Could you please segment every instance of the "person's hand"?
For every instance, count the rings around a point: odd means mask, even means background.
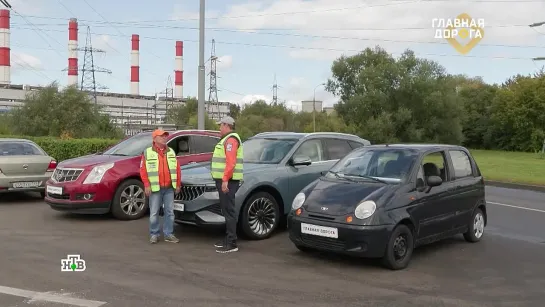
[[[177,187],[176,190],[176,194],[179,194],[181,190],[181,187]]]
[[[227,181],[223,181],[222,183],[222,187],[221,187],[223,192],[225,193],[229,192],[228,186],[228,182]]]
[[[151,193],[151,188],[149,187],[145,187],[145,195],[149,197]]]

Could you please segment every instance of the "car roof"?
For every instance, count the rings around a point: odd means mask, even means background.
[[[445,144],[432,144],[412,143],[408,143],[404,144],[378,144],[366,146],[366,148],[381,148],[404,149],[411,149],[420,152],[424,152],[429,150],[442,149],[456,149],[467,150],[465,147],[457,145]]]
[[[10,138],[0,138],[0,142],[23,142],[35,144],[33,141],[26,139]]]
[[[309,138],[332,137],[337,137],[353,140],[364,141],[368,141],[359,137],[355,135],[343,133],[331,132],[323,132],[303,133],[297,132],[277,131],[272,132],[264,132],[256,134],[251,138],[263,138],[267,137],[276,138],[289,138],[296,139]]]
[[[169,133],[171,137],[172,136],[176,136],[184,133],[191,134],[206,135],[210,135],[219,136],[220,132],[221,131],[213,130],[202,130],[194,129],[174,130],[170,130],[166,129],[165,131]],[[153,132],[153,130],[147,130],[149,131],[144,131],[137,134],[138,135],[151,135]]]

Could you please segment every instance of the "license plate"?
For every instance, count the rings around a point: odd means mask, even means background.
[[[47,193],[59,195],[62,195],[63,193],[63,188],[61,187],[57,187],[48,185],[46,189]]]
[[[183,212],[185,208],[185,205],[180,203],[174,203],[174,207],[173,208],[174,210]]]
[[[337,228],[321,226],[303,223],[301,223],[301,233],[319,236],[331,238],[338,238],[338,230]]]
[[[39,187],[41,184],[41,182],[37,181],[39,182],[16,182],[12,183],[14,189],[15,188],[30,188]]]

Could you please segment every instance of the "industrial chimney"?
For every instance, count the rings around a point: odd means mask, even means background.
[[[176,41],[176,45],[175,68],[175,82],[174,97],[177,98],[183,98],[183,42],[181,41]]]
[[[77,86],[78,82],[78,49],[77,51],[78,45],[78,23],[76,18],[71,18],[69,22],[69,32],[68,51],[69,55],[68,62],[68,86],[74,85]]]
[[[11,61],[10,56],[10,11],[3,8],[0,12],[0,30],[1,34],[0,41],[0,84],[10,84],[10,65]]]
[[[131,53],[131,72],[130,83],[131,81],[130,90],[131,95],[139,95],[139,35],[133,34],[131,41],[132,48]]]

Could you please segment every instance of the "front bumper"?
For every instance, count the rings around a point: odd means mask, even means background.
[[[92,184],[86,185],[70,183],[70,184],[55,183],[50,180],[47,182],[46,189],[45,202],[54,210],[74,213],[91,214],[104,214],[110,211],[112,201],[111,196],[104,192],[105,188],[98,184]],[[54,189],[47,189],[49,185]]]
[[[174,213],[176,222],[186,224],[201,226],[220,226],[225,225],[225,219],[222,213],[220,205],[218,191],[213,192],[204,192],[203,194],[192,200],[175,200]],[[179,205],[183,205],[183,209]]]
[[[295,216],[291,214],[288,217],[288,230],[290,239],[295,245],[307,247],[319,250],[354,256],[369,258],[379,258],[384,255],[389,238],[394,225],[368,226],[351,225],[321,220],[312,218]],[[315,235],[307,234],[301,232],[301,223],[329,227],[333,227],[338,229],[338,238],[332,238]]]

